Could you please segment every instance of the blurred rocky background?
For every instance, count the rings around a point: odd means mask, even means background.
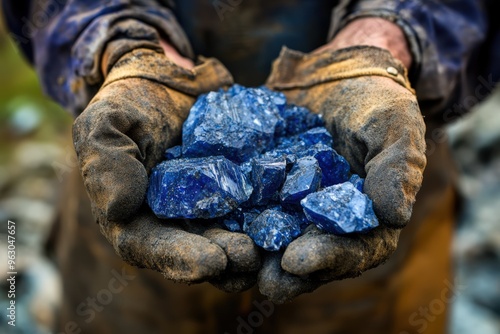
[[[484,334],[500,334],[500,90],[498,86],[493,95],[464,118],[449,127],[448,132],[452,149],[460,171],[458,187],[464,199],[461,209],[454,245],[454,253],[457,271],[457,279],[466,286],[453,306],[452,321],[453,334],[479,333]]]
[[[70,144],[70,117],[54,103],[43,96],[34,72],[26,63],[5,30],[2,22],[0,22],[0,224],[0,282],[1,287],[0,304],[3,320],[8,306],[6,277],[7,269],[7,219],[16,222],[16,269],[18,274],[16,282],[16,327],[8,326],[5,320],[0,321],[0,333],[24,333],[28,334],[48,333],[56,320],[61,298],[60,280],[56,266],[53,261],[50,247],[53,228],[57,221],[56,209],[65,172],[72,166],[72,150]]]
[[[7,239],[7,219],[15,221],[17,228],[17,293],[18,315],[16,328],[8,327],[5,321],[0,322],[0,333],[48,333],[57,316],[61,298],[60,279],[52,257],[51,240],[53,229],[57,221],[57,205],[63,179],[72,168],[76,168],[70,137],[71,119],[67,113],[43,96],[34,72],[25,62],[0,21],[0,251],[0,284],[3,291],[0,296],[0,309],[4,310],[7,305],[5,280]],[[459,189],[464,199],[461,207],[454,250],[457,267],[457,279],[466,286],[453,305],[451,324],[451,334],[467,334],[474,333],[489,334],[500,333],[500,90],[468,116],[449,127],[449,136],[460,171]]]

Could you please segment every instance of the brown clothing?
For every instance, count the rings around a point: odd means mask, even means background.
[[[405,228],[397,251],[386,264],[365,273],[359,278],[332,282],[310,294],[303,295],[284,305],[272,305],[259,294],[257,287],[239,294],[227,294],[206,283],[188,286],[167,281],[158,272],[130,267],[122,262],[102,235],[91,214],[90,206],[77,169],[67,184],[67,196],[62,204],[61,222],[59,226],[57,253],[64,283],[64,305],[58,332],[70,333],[78,327],[85,333],[323,333],[432,333],[441,334],[446,332],[447,311],[453,296],[460,292],[451,278],[452,267],[450,254],[456,198],[453,183],[453,168],[446,143],[442,143],[430,152],[423,185],[415,205],[411,223]],[[428,133],[434,129],[428,125]]]

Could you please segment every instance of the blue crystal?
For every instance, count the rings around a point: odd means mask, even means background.
[[[279,109],[273,102],[272,97],[263,90],[257,88],[253,89],[249,88],[240,90],[236,95],[232,96],[224,92],[213,92],[201,96],[192,107],[189,115],[183,126],[183,157],[198,157],[222,155],[231,160],[238,163],[244,162],[270,148],[274,143],[274,136],[275,128],[280,118]]]
[[[354,174],[350,177],[349,182],[350,182],[361,192],[363,192],[364,186],[364,179],[359,176],[360,175]]]
[[[279,191],[286,177],[286,160],[283,158],[260,158],[258,159],[253,159],[252,164],[251,182],[253,186],[254,190],[249,201],[250,205],[266,205],[271,200],[277,200]]]
[[[248,234],[248,229],[251,223],[259,216],[261,212],[259,209],[254,208],[243,212],[243,220],[241,223],[243,231]]]
[[[331,186],[320,191],[309,195],[300,202],[308,219],[314,223],[319,228],[329,233],[342,234],[357,232],[367,232],[375,227],[379,224],[372,207],[372,202],[367,196],[355,188],[353,184],[349,182]]]
[[[147,202],[159,218],[215,218],[218,223],[230,231],[248,233],[258,245],[269,250],[279,250],[287,245],[311,224],[311,220],[325,231],[339,234],[367,231],[378,224],[368,197],[362,194],[364,180],[357,175],[350,175],[350,167],[346,160],[332,148],[333,138],[324,126],[322,116],[311,113],[305,108],[286,104],[286,97],[281,93],[272,91],[265,87],[249,88],[234,84],[228,89],[201,95],[192,108],[183,128],[182,146],[175,146],[165,151],[164,155],[167,160],[152,170],[147,196]]]
[[[278,128],[276,134],[278,137],[282,137],[295,135],[306,131],[315,127],[324,126],[324,122],[321,115],[312,113],[308,109],[293,105],[287,105],[280,113],[284,121],[284,124]]]
[[[318,162],[322,171],[323,175],[321,183],[322,188],[345,182],[349,179],[350,170],[350,166],[348,162],[332,148],[322,144],[316,144],[304,151],[300,151],[296,154],[300,157],[307,156],[315,157]]]
[[[294,217],[284,212],[268,209],[261,213],[247,228],[246,232],[254,241],[257,245],[269,251],[276,251],[287,246],[295,238],[300,235],[301,231],[299,221]]]
[[[147,195],[147,201],[155,214],[160,218],[212,218],[222,216],[235,209],[242,203],[248,200],[252,192],[252,186],[240,170],[239,166],[221,156],[216,157],[168,160],[161,163],[152,170]]]
[[[165,151],[164,156],[167,160],[177,159],[181,157],[182,153],[182,146],[178,145],[170,148]]]
[[[280,196],[282,202],[292,204],[297,204],[305,197],[309,194],[317,191],[320,185],[322,174],[317,159],[310,157],[307,157],[298,159],[294,166],[288,175],[281,191]]]
[[[243,222],[244,218],[242,209],[241,208],[237,208],[237,209],[223,217],[219,218],[219,222],[223,224],[229,231],[236,232],[243,232]]]
[[[333,144],[333,139],[331,135],[326,128],[322,127],[316,127],[298,135],[299,139],[307,146],[311,146],[317,144],[322,144],[331,147]]]

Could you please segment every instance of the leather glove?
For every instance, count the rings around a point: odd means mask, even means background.
[[[157,44],[136,47],[138,41],[116,40],[109,43],[102,59],[105,78],[103,85],[84,111],[75,121],[73,127],[73,140],[85,186],[91,201],[93,211],[102,232],[122,259],[132,265],[158,271],[171,280],[190,283],[211,280],[219,287],[228,291],[239,291],[252,286],[256,280],[256,272],[260,266],[260,257],[256,247],[248,236],[223,230],[215,225],[177,220],[159,220],[144,203],[150,170],[161,160],[165,149],[179,143],[182,126],[197,95],[232,83],[232,77],[222,64],[214,59],[201,59],[200,63],[191,70],[180,67],[169,61]]]
[[[362,272],[382,264],[395,251],[401,230],[409,221],[417,192],[420,188],[426,163],[425,150],[425,126],[414,92],[410,86],[404,66],[386,50],[367,46],[358,46],[335,51],[328,51],[307,55],[285,48],[274,64],[266,85],[271,89],[282,91],[287,97],[289,102],[309,108],[313,112],[322,114],[327,127],[334,139],[334,148],[347,159],[353,172],[365,178],[364,191],[372,200],[380,226],[367,233],[339,236],[322,232],[316,228],[312,228],[290,244],[281,256],[273,256],[265,260],[264,266],[259,275],[259,285],[261,292],[275,302],[284,302],[302,293],[312,291],[328,281],[359,276]]]

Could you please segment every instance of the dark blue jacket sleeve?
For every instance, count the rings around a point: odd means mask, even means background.
[[[344,6],[337,11],[338,24],[333,26],[330,38],[349,22],[357,18],[370,16],[383,17],[396,23],[404,30],[413,54],[414,64],[412,71],[413,84],[416,90],[422,109],[428,118],[432,118],[439,122],[449,122],[464,113],[488,94],[499,79],[500,69],[499,55],[500,51],[500,28],[492,17],[498,13],[494,0],[360,0],[358,1],[344,1]]]
[[[103,81],[100,65],[100,60],[107,42],[115,38],[128,38],[132,40],[143,40],[158,42],[160,35],[168,39],[184,56],[192,56],[190,46],[185,35],[170,10],[168,1],[140,0],[20,0],[18,1],[3,1],[4,11],[11,35],[34,65],[41,80],[42,86],[47,94],[76,115],[81,112],[100,87]],[[138,24],[130,24],[130,20],[136,20]]]

